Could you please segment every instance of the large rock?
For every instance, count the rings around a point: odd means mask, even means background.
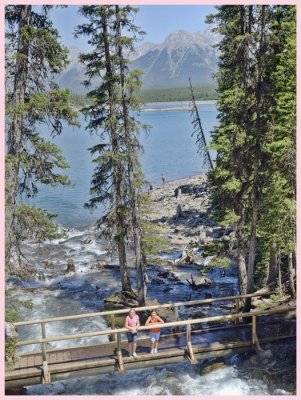
[[[71,272],[75,272],[75,265],[73,259],[69,259],[71,260],[68,260],[67,268],[64,272],[64,274],[67,274]]]
[[[205,276],[200,276],[195,279],[195,284],[198,286],[209,286],[213,284],[214,282],[209,278]]]
[[[174,317],[174,311],[169,308],[160,308],[160,304],[156,299],[154,300],[148,300],[147,302],[147,306],[150,306],[157,305],[158,307],[156,310],[160,317],[166,322],[171,322],[175,320]],[[146,313],[147,318],[150,314],[150,312],[146,312]]]
[[[17,340],[17,339],[19,336],[18,332],[17,332],[15,327],[12,323],[5,321],[5,337],[6,339]]]
[[[138,297],[136,293],[131,291],[131,292],[127,291],[123,291],[121,292],[116,292],[104,298],[104,303],[112,305],[116,310],[116,308],[120,308],[137,307],[138,305]]]
[[[204,375],[209,373],[213,371],[224,367],[225,365],[225,363],[223,362],[216,362],[214,363],[201,368],[201,374]]]
[[[207,277],[202,275],[200,276],[193,276],[191,273],[191,280],[188,280],[187,278],[188,283],[195,289],[200,288],[204,286],[206,286],[206,287],[211,285],[214,283],[211,279]]]
[[[157,276],[157,277],[152,278],[151,282],[152,284],[156,284],[161,285],[165,283],[164,279]]]

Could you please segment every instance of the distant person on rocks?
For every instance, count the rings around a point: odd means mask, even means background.
[[[160,328],[152,328],[154,329],[150,329],[151,350],[151,352],[149,353],[153,354],[157,353],[159,337],[160,337]],[[159,316],[155,310],[153,310],[150,315],[146,322],[146,325],[156,324],[161,323],[163,324],[164,322]]]
[[[164,185],[165,183],[165,177],[163,173],[161,175],[162,184]]]
[[[180,198],[181,196],[181,188],[179,187],[178,186],[175,190],[175,196],[176,198]]]
[[[150,195],[152,193],[153,189],[153,185],[150,185],[148,191],[148,195]]]
[[[125,327],[130,331],[126,333],[128,334],[127,335],[129,346],[129,354],[130,358],[132,355],[136,360],[137,356],[136,352],[137,342],[137,336],[138,330],[140,326],[139,317],[136,313],[134,309],[130,309],[128,315],[125,320]]]

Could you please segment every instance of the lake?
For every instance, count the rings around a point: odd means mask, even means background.
[[[155,187],[161,184],[160,178],[162,173],[166,176],[166,181],[178,179],[198,174],[203,171],[201,158],[197,153],[195,138],[191,137],[193,129],[187,103],[159,103],[147,104],[144,111],[138,116],[141,123],[150,125],[152,130],[147,134],[141,133],[140,139],[144,149],[141,159],[144,172],[146,177]],[[83,227],[94,223],[104,212],[103,206],[92,212],[83,207],[84,203],[88,201],[89,195],[90,182],[94,167],[90,153],[88,149],[98,142],[99,138],[95,135],[91,135],[85,130],[86,122],[82,114],[80,118],[81,128],[72,127],[65,125],[62,134],[53,140],[62,150],[70,166],[66,173],[73,183],[73,187],[55,187],[41,186],[38,195],[31,201],[34,205],[52,213],[59,214],[55,221],[66,227]],[[217,112],[215,103],[197,104],[207,142],[210,138],[210,133],[216,124]],[[43,137],[47,133],[44,127]]]

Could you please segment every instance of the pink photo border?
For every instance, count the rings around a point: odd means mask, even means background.
[[[51,1],[35,0],[36,1],[29,0],[25,1],[19,0],[5,1],[1,0],[0,5],[0,35],[1,39],[0,44],[1,65],[0,67],[1,85],[0,130],[0,157],[1,161],[0,176],[0,243],[2,286],[0,292],[0,313],[2,322],[0,332],[1,338],[0,355],[2,360],[4,360],[4,320],[5,298],[4,241],[4,170],[5,138],[4,129],[5,81],[4,77],[5,73],[4,58],[4,8],[6,4],[48,4],[57,5],[61,4],[72,5],[97,4],[130,4],[138,6],[141,5],[200,5],[245,4],[293,4],[297,5],[297,49],[300,49],[301,43],[301,3],[291,0],[282,1],[276,0],[272,1],[268,0],[244,1],[225,1],[217,0],[213,1],[197,0],[189,0],[186,2],[183,0],[144,0],[112,1],[104,0],[100,1],[86,0],[55,0]],[[257,400],[277,398],[286,399],[299,398],[301,391],[301,376],[300,378],[301,364],[300,347],[301,337],[297,329],[297,396],[193,396],[195,398],[202,398],[202,400],[214,400],[238,398],[255,399]],[[300,86],[297,79],[297,174],[297,227],[301,226],[300,184],[301,176],[300,148],[300,140],[298,136],[298,129],[301,125],[300,102],[301,99]],[[0,362],[0,375],[2,382],[0,386],[0,398],[20,399],[20,396],[5,396],[4,391],[4,362]],[[297,263],[301,257],[301,242],[300,230],[297,228]],[[297,51],[297,76],[300,77],[301,55],[301,51]],[[301,278],[297,272],[297,299],[299,304],[299,290]],[[119,399],[121,396],[96,396],[100,399]],[[60,397],[68,399],[72,398],[82,399],[89,396],[66,396]],[[148,400],[155,400],[158,396],[145,396]],[[54,399],[58,396],[42,396],[46,399]],[[38,396],[25,396],[29,399],[36,399]],[[300,316],[300,311],[298,306],[297,313],[298,321]],[[126,400],[132,400],[132,397],[122,396]],[[180,399],[192,396],[177,396]],[[167,399],[174,396],[163,396]],[[137,399],[144,397],[144,396],[136,396]]]

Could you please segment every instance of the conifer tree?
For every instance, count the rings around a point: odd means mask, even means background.
[[[222,39],[218,47],[221,53],[219,64],[219,70],[217,74],[219,97],[218,103],[219,115],[219,126],[213,133],[212,147],[217,151],[215,168],[209,174],[209,179],[212,191],[212,202],[215,209],[215,217],[223,226],[232,226],[236,233],[236,253],[241,294],[245,294],[247,290],[247,271],[246,262],[247,246],[245,234],[246,217],[246,200],[249,187],[248,177],[250,173],[248,166],[249,160],[248,149],[246,145],[246,130],[249,124],[251,114],[249,105],[250,99],[247,91],[250,71],[251,67],[248,52],[250,37],[250,13],[245,6],[219,6],[217,15],[208,17],[208,22],[218,21],[216,30],[222,35]]]
[[[192,85],[190,77],[189,80],[192,106],[191,107],[190,113],[193,118],[192,124],[193,124],[194,131],[192,134],[192,136],[196,134],[196,140],[197,150],[199,154],[203,159],[203,167],[212,169],[213,165],[209,151],[207,147],[207,144],[202,125],[196,102]]]
[[[109,205],[110,210],[101,221],[106,221],[108,237],[113,245],[117,245],[121,273],[122,291],[132,290],[128,276],[126,256],[126,244],[133,239],[136,264],[138,295],[139,305],[144,305],[146,296],[146,284],[145,267],[142,255],[141,230],[139,204],[139,195],[144,181],[141,170],[138,154],[141,147],[137,136],[140,130],[144,128],[133,116],[140,110],[140,103],[134,94],[140,86],[140,71],[129,72],[124,54],[132,49],[137,36],[142,33],[132,22],[132,16],[137,10],[129,6],[122,7],[116,6],[83,6],[80,11],[89,21],[85,24],[77,27],[76,35],[86,35],[90,37],[89,42],[93,48],[91,53],[81,55],[81,61],[86,64],[88,78],[86,83],[89,87],[92,77],[101,76],[102,84],[97,88],[90,91],[88,95],[92,104],[84,109],[90,120],[87,128],[92,131],[99,128],[102,142],[91,149],[92,154],[98,153],[99,157],[94,160],[97,164],[92,182],[91,192],[92,196],[87,206],[95,207],[100,203],[105,203]]]
[[[219,47],[221,53],[218,76],[220,99],[218,104],[220,125],[214,132],[212,144],[217,151],[216,166],[210,175],[215,216],[220,223],[234,228],[235,233],[241,293],[251,293],[254,289],[254,275],[262,263],[266,264],[276,250],[277,268],[280,260],[287,243],[294,243],[294,179],[295,97],[295,63],[294,10],[289,6],[218,6],[218,15],[208,17],[210,21],[218,21],[219,25],[216,29],[223,35]],[[279,225],[281,220],[287,221],[285,234],[279,234]],[[290,74],[290,78],[285,81],[284,72]],[[286,107],[284,99],[289,100],[290,108]],[[293,260],[291,254],[287,260]],[[284,58],[289,55],[289,62]]]
[[[119,68],[123,126],[123,130],[127,170],[128,193],[130,218],[134,245],[137,278],[138,298],[139,306],[145,306],[146,294],[146,267],[143,259],[142,246],[142,234],[138,200],[138,192],[142,182],[139,183],[141,168],[138,157],[139,142],[136,135],[139,131],[140,126],[133,116],[133,112],[139,111],[140,107],[140,103],[134,94],[141,86],[140,77],[140,72],[136,70],[129,74],[127,66],[128,61],[124,58],[124,51],[129,51],[133,50],[133,44],[135,41],[135,37],[129,37],[122,34],[122,28],[125,27],[133,34],[137,34],[141,35],[141,31],[131,22],[131,14],[138,11],[132,7],[128,6],[120,8],[117,4],[115,8],[116,18],[116,39]]]
[[[120,113],[118,107],[118,76],[116,70],[116,57],[112,50],[112,43],[114,39],[111,30],[113,22],[114,6],[83,6],[80,10],[81,14],[87,18],[88,22],[77,27],[75,36],[84,35],[89,36],[89,43],[92,47],[92,53],[80,54],[80,59],[86,66],[87,79],[84,84],[89,87],[91,83],[91,79],[96,76],[101,76],[102,82],[99,87],[92,89],[88,94],[92,104],[83,110],[91,118],[87,127],[91,132],[98,128],[102,142],[90,149],[92,154],[100,155],[94,160],[96,167],[90,192],[92,196],[86,206],[94,209],[99,203],[108,202],[111,211],[106,215],[106,223],[110,229],[109,236],[113,238],[112,242],[118,249],[122,288],[122,291],[132,291],[128,273],[126,254],[127,216],[125,210],[124,200],[125,184],[124,180],[125,174],[124,157],[119,126]]]
[[[60,134],[62,130],[62,120],[70,124],[76,124],[76,114],[69,105],[69,91],[60,89],[53,83],[53,75],[62,71],[67,63],[67,49],[60,44],[58,32],[53,28],[48,16],[51,6],[43,6],[40,11],[29,5],[6,6],[6,8],[6,102],[6,141],[7,147],[6,166],[6,184],[5,191],[6,213],[5,229],[6,249],[5,255],[7,269],[14,273],[24,273],[24,268],[19,269],[10,263],[12,252],[15,250],[19,260],[22,260],[19,244],[21,240],[29,237],[38,239],[53,238],[59,236],[55,224],[50,220],[53,216],[41,210],[21,203],[20,194],[24,194],[29,197],[34,196],[38,189],[38,184],[61,185],[69,184],[69,179],[57,171],[68,166],[59,148],[50,141],[41,136],[39,131],[41,124],[47,124],[51,127],[52,135]]]
[[[277,260],[284,261],[284,270],[289,273],[289,283],[292,296],[295,296],[293,259],[295,259],[295,247],[296,237],[295,228],[296,206],[296,165],[295,161],[296,147],[296,8],[292,6],[276,6],[273,10],[273,18],[271,22],[271,37],[270,41],[274,54],[270,61],[272,65],[271,79],[273,80],[273,95],[271,127],[265,146],[265,157],[269,167],[267,172],[265,188],[263,194],[264,209],[259,220],[260,242],[262,249],[258,262],[258,269],[257,274],[261,273],[268,284],[278,276]]]

